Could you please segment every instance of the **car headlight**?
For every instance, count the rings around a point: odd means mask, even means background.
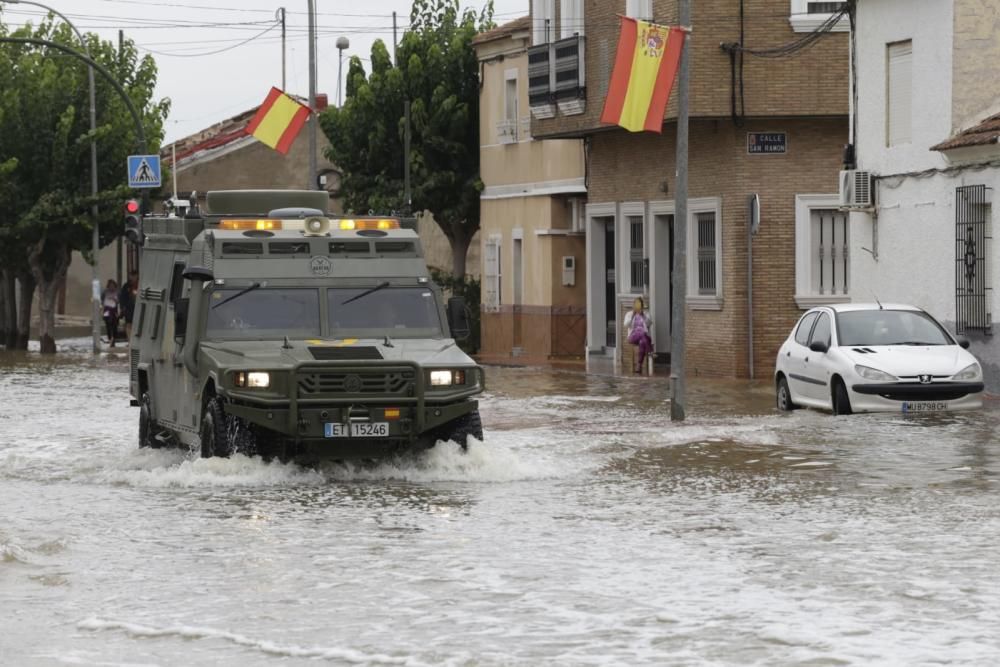
[[[234,373],[234,386],[242,388],[268,388],[270,384],[270,376],[268,372],[254,371],[242,371]]]
[[[966,381],[976,381],[982,379],[982,371],[980,365],[977,363],[972,363],[954,376],[953,380]]]
[[[431,386],[443,386],[464,385],[466,381],[466,371],[463,369],[450,370],[452,369],[438,369],[436,370],[431,370],[429,376]]]
[[[894,382],[898,381],[898,378],[890,374],[877,369],[861,365],[855,365],[854,369],[857,374],[864,379],[876,382]]]

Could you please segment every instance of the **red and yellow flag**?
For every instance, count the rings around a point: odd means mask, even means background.
[[[660,133],[668,99],[679,64],[686,31],[677,27],[663,26],[631,18],[622,17],[621,33],[612,75],[601,119],[603,123],[616,124],[632,132],[645,130]]]
[[[272,87],[267,97],[250,122],[246,129],[247,134],[253,135],[261,142],[283,154],[287,153],[296,137],[310,114],[309,107],[300,103],[277,88]]]

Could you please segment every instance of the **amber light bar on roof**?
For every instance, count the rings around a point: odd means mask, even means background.
[[[270,219],[226,219],[219,222],[219,229],[226,230],[282,230],[282,221]]]
[[[341,219],[337,221],[338,229],[347,231],[354,230],[381,230],[400,229],[400,222],[396,219]]]

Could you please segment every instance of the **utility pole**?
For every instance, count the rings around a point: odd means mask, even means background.
[[[393,22],[393,62],[394,66],[398,66],[397,51],[398,42],[397,37],[397,14],[394,10],[392,14]]]
[[[118,236],[116,240],[116,281],[120,288],[123,284],[123,241],[123,236]],[[118,55],[119,65],[121,65],[124,45],[124,32],[120,29],[118,32]]]
[[[686,416],[686,379],[685,375],[687,268],[686,248],[688,235],[688,126],[689,120],[690,32],[684,39],[679,73],[676,163],[676,186],[674,228],[674,260],[671,307],[672,313],[671,352],[671,421],[683,421]],[[691,26],[691,0],[679,0],[679,23],[684,30]]]
[[[309,64],[309,95],[308,102],[310,110],[308,137],[309,151],[309,173],[308,190],[314,190],[318,188],[317,177],[317,124],[315,112],[316,100],[316,51],[315,0],[307,0],[308,20]]]
[[[276,13],[276,20],[280,20],[281,24],[282,65],[282,84],[281,88],[283,92],[286,91],[286,10],[284,7],[280,7]]]
[[[406,209],[405,213],[408,217],[412,212],[410,176],[410,155],[411,133],[410,112],[411,102],[407,99],[404,103],[404,117],[405,121],[404,138],[404,197]]]

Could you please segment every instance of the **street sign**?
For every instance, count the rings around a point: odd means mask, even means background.
[[[133,155],[127,157],[128,180],[129,188],[155,188],[161,186],[161,172],[160,157],[156,155]]]
[[[749,132],[747,135],[748,154],[783,154],[787,152],[787,134],[783,132],[770,132],[766,133],[756,132]]]

